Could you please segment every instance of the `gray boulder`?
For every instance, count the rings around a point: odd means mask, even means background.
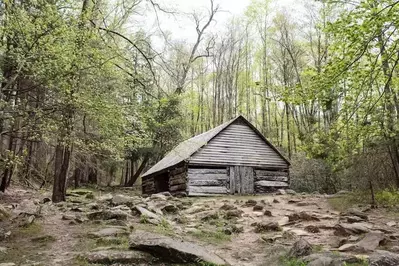
[[[132,197],[120,194],[114,195],[111,201],[114,206],[123,205],[127,205],[125,206],[131,207],[137,204],[141,201],[139,197]]]
[[[146,217],[150,223],[157,225],[161,221],[161,217],[154,213],[150,211],[143,207],[137,206],[135,206],[135,208],[142,217]]]
[[[143,265],[150,265],[155,259],[150,254],[143,252],[132,250],[115,250],[109,249],[111,250],[103,250],[86,253],[83,257],[88,263],[96,264],[109,265],[120,264]]]
[[[334,234],[340,236],[347,236],[351,235],[362,234],[366,233],[370,231],[366,223],[356,223],[350,224],[342,223],[334,226],[334,230],[335,230]]]
[[[289,215],[288,214],[289,222],[302,221],[320,221],[320,219],[313,214],[310,214],[306,212],[302,211],[303,212],[296,212]]]
[[[0,222],[4,220],[10,216],[9,211],[4,207],[0,204]]]
[[[100,211],[92,212],[87,215],[88,219],[93,220],[109,220],[113,219],[120,220],[127,220],[128,216],[128,215],[126,212],[115,210],[116,211],[104,210],[102,211]]]
[[[396,254],[391,252],[379,250],[377,251],[375,251],[369,258],[369,265],[372,266],[390,266],[399,265],[399,254]]]
[[[5,247],[0,246],[0,253],[6,254],[7,252],[7,248]]]
[[[23,215],[32,216],[30,215],[38,216],[40,215],[41,207],[38,203],[37,205],[33,200],[24,199],[13,211],[14,214],[17,215]]]
[[[303,261],[307,263],[306,265],[309,266],[334,266],[357,265],[364,265],[361,263],[363,263],[362,259],[352,255],[340,254],[334,253],[330,251],[325,251],[327,252],[319,253],[315,253],[307,256],[303,258]]]
[[[257,233],[261,233],[275,231],[283,231],[277,222],[269,222],[267,223],[256,223],[255,226],[255,232]]]
[[[108,227],[110,228],[105,228],[98,231],[92,232],[89,233],[88,236],[96,238],[103,237],[112,237],[127,235],[130,233],[124,228],[118,227]]]
[[[288,257],[294,257],[296,258],[310,255],[312,251],[312,246],[309,242],[302,238],[301,239],[294,243],[293,247],[290,250],[288,254]]]
[[[376,249],[379,245],[384,239],[385,237],[384,233],[378,231],[374,231],[366,234],[364,238],[357,243],[353,244],[345,244],[340,247],[339,246],[339,251],[345,252],[348,251],[352,251],[364,253],[376,250]]]
[[[102,195],[98,197],[97,196],[97,201],[101,203],[107,202],[111,202],[113,198],[113,195],[109,193],[109,194]]]
[[[145,251],[156,257],[161,259],[162,261],[176,263],[197,263],[201,262],[210,263],[218,265],[227,265],[223,259],[202,247],[194,243],[153,233],[137,230],[130,235],[129,244],[130,249]]]
[[[0,241],[2,241],[10,237],[11,235],[11,231],[6,231],[5,229],[1,228],[0,229]]]

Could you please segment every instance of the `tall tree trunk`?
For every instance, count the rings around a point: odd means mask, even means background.
[[[66,189],[67,176],[69,167],[71,153],[71,149],[67,145],[60,143],[56,146],[55,157],[55,172],[53,188],[52,201],[57,202],[65,201]]]
[[[289,107],[288,103],[285,104],[286,118],[286,124],[287,134],[287,138],[288,156],[290,160],[292,156],[291,143],[290,125],[289,118]]]

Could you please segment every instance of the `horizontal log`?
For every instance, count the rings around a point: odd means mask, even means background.
[[[206,169],[200,168],[189,168],[188,170],[188,174],[227,174],[227,168],[219,169],[221,168],[214,169],[210,168]]]
[[[258,176],[258,174],[255,178],[256,181],[260,181],[264,180],[269,181],[277,181],[286,182],[288,181],[288,177],[286,176]]]
[[[224,192],[223,194],[205,193],[202,193],[190,192],[187,194],[190,196],[225,196]]]
[[[175,168],[170,171],[170,175],[175,175],[186,172],[186,167],[184,166],[180,166],[182,167]]]
[[[169,180],[169,184],[170,186],[174,185],[185,184],[187,181],[185,178],[183,179],[177,179]]]
[[[200,193],[219,194],[227,194],[228,191],[226,187],[218,186],[191,186],[191,184],[188,188],[189,193]]]
[[[222,158],[230,160],[247,160],[251,161],[253,160],[272,162],[285,162],[281,158],[276,155],[258,153],[258,152],[245,153],[241,151],[232,152],[228,152],[219,150],[215,150],[213,149],[211,150],[206,150],[200,151],[191,159],[194,160],[198,158],[215,159],[217,159]]]
[[[259,186],[260,187],[288,187],[288,183],[284,182],[274,181],[258,181],[256,182],[255,183],[255,187]]]
[[[181,179],[186,179],[187,175],[187,174],[186,172],[182,172],[182,173],[175,175],[170,175],[169,178],[170,180]]]
[[[170,186],[170,191],[175,191],[186,190],[187,186],[185,183],[183,184],[182,184]]]
[[[191,180],[190,178],[189,183],[189,185],[198,186],[226,186],[227,182],[227,180],[222,180],[218,179],[212,180]]]
[[[225,173],[223,174],[189,174],[188,176],[188,180],[226,180],[228,179],[228,175]]]
[[[270,187],[266,189],[263,189],[255,188],[255,194],[261,194],[272,193],[277,191],[277,188]]]
[[[142,182],[151,181],[155,180],[154,179],[153,177],[143,177],[142,180]]]
[[[254,161],[238,162],[230,160],[223,160],[223,161],[218,159],[217,162],[215,159],[211,161],[212,160],[196,159],[190,159],[190,163],[194,165],[202,165],[215,166],[219,165],[228,166],[234,165],[245,166],[260,167],[276,169],[276,170],[285,169],[288,167],[287,164],[283,164],[279,163],[279,164],[269,162],[259,161]]]
[[[289,174],[288,172],[280,171],[275,171],[265,170],[255,169],[255,174],[260,176],[287,176],[287,178]]]

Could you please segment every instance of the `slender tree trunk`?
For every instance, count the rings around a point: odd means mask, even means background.
[[[143,159],[143,160],[135,173],[131,178],[128,184],[126,185],[130,187],[134,185],[137,180],[144,169],[149,160],[149,156],[145,156]]]
[[[289,114],[289,107],[287,102],[285,106],[286,116],[286,123],[287,135],[287,139],[288,155],[288,156],[290,160],[292,156],[291,143],[291,136],[290,131]]]

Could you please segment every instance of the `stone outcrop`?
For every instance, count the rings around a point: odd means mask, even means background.
[[[201,262],[208,263],[212,263],[218,265],[227,265],[225,261],[218,256],[207,250],[203,247],[191,242],[181,240],[153,233],[137,230],[130,235],[129,242],[129,246],[131,249],[143,251],[147,252],[165,262],[178,263],[197,263]]]

